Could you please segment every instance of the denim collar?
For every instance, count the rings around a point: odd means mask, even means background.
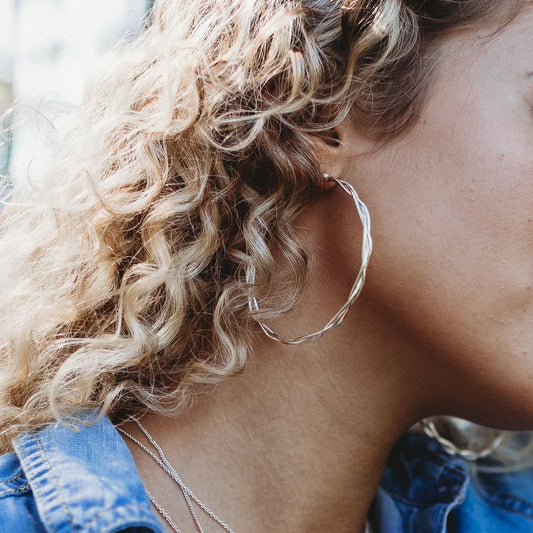
[[[392,450],[373,505],[372,516],[377,531],[390,532],[399,532],[408,531],[430,533],[443,533],[448,530],[448,519],[453,510],[462,504],[465,500],[469,483],[468,466],[463,460],[446,454],[433,439],[419,433],[405,434]]]
[[[378,532],[392,533],[403,532],[445,533],[450,531],[469,533],[476,531],[487,533],[531,533],[533,529],[533,468],[528,468],[513,472],[495,474],[476,471],[476,466],[458,457],[447,454],[435,440],[422,433],[408,433],[401,438],[392,450],[372,508],[372,516]],[[481,464],[495,464],[494,460],[487,458]]]
[[[118,531],[129,528],[142,528],[146,532],[164,533],[164,529],[152,512],[133,459],[126,445],[108,418],[100,418],[92,426],[80,425],[76,432],[59,425],[49,425],[38,432],[25,433],[14,441],[14,447],[32,491],[40,518],[47,530],[58,533],[78,531],[89,533]]]

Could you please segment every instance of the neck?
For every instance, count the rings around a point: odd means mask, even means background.
[[[299,346],[281,346],[258,333],[247,366],[241,375],[227,380],[212,394],[204,395],[187,415],[171,419],[150,415],[143,420],[185,482],[207,506],[236,531],[311,533],[315,531],[363,532],[366,517],[392,446],[399,436],[415,422],[435,409],[430,403],[435,388],[441,380],[439,370],[431,366],[432,360],[402,326],[374,306],[364,290],[342,325],[317,341]],[[344,244],[354,237],[330,230],[330,226],[350,229],[350,225],[335,221],[340,205],[351,200],[341,196],[332,205],[326,201],[307,210],[301,227],[313,228],[310,237],[312,249],[318,250],[311,274],[313,283],[295,311],[270,325],[281,334],[306,333],[326,322],[348,295],[355,274],[353,265],[358,265],[358,247]],[[195,527],[178,488],[151,459],[133,446],[132,451],[145,484],[185,532]],[[203,515],[205,531],[220,531],[220,527]],[[327,249],[336,249],[336,253],[325,254]]]
[[[361,336],[348,345],[341,328],[322,340],[308,345],[286,347],[263,339],[255,348],[253,358],[243,374],[227,381],[214,394],[206,395],[186,416],[170,419],[150,414],[142,421],[159,443],[184,481],[202,501],[236,531],[287,531],[296,532],[331,531],[344,532],[363,531],[365,520],[391,447],[400,435],[420,416],[407,392],[413,376],[408,364],[409,354],[401,352],[399,339],[394,339],[390,331],[383,331],[379,347]],[[131,447],[141,474],[147,486],[182,530],[192,524],[179,490],[153,462],[139,450]],[[219,531],[218,527],[204,516],[205,531]],[[357,318],[360,322],[372,320],[368,309]],[[394,347],[394,359],[387,358],[390,349]],[[359,331],[369,331],[364,323]]]

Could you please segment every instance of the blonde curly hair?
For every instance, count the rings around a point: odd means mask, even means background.
[[[15,185],[1,218],[0,269],[3,290],[0,300],[0,422],[4,448],[15,434],[75,413],[78,408],[96,408],[118,419],[147,410],[163,414],[184,412],[199,387],[217,382],[242,370],[255,324],[249,308],[245,270],[252,262],[256,270],[255,293],[262,298],[261,319],[272,318],[288,310],[297,300],[306,279],[308,255],[292,231],[293,218],[320,195],[320,172],[311,135],[336,143],[331,129],[350,114],[366,133],[384,141],[406,130],[421,106],[436,64],[430,53],[446,35],[502,14],[504,2],[483,0],[195,0],[156,0],[148,27],[137,40],[114,51],[112,66],[91,82],[85,102],[54,140],[54,158],[39,183]],[[280,302],[265,300],[274,267],[273,248],[281,251],[295,276]]]

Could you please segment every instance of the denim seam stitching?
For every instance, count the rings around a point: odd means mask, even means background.
[[[519,515],[531,520],[533,519],[533,516],[524,512],[514,509],[506,507],[502,505],[499,505],[489,501],[486,501],[487,504],[497,508],[501,510]]]
[[[480,495],[485,503],[493,507],[525,517],[531,520],[533,519],[532,514],[527,514],[519,510],[510,508],[502,504],[499,504],[491,500],[488,494],[484,491],[480,491]],[[531,503],[526,500],[504,493],[498,493],[498,496],[502,496],[508,498],[513,501],[525,504],[531,509],[532,508]]]
[[[20,472],[20,473],[2,483],[6,483],[4,484],[10,483],[16,480],[22,476],[23,474],[23,472]]]
[[[110,511],[107,509],[102,511],[93,517],[90,522],[84,525],[84,529],[90,528],[92,524],[101,518],[101,516]],[[131,508],[139,508],[139,504],[128,504],[120,506],[120,510]],[[113,522],[108,524],[108,526],[113,527],[117,523],[123,520],[126,517],[119,517],[121,518],[116,518]],[[150,515],[151,513],[146,517],[148,518],[152,518]]]
[[[29,483],[28,483],[25,485],[17,489],[7,489],[0,492],[0,496],[7,493],[17,493],[22,492],[28,489],[29,487]]]
[[[443,531],[444,524],[445,520],[449,516],[450,512],[460,505],[465,502],[465,497],[462,495],[455,500],[451,503],[449,508],[443,509],[441,509],[440,514],[441,515],[439,521],[439,533]]]
[[[72,517],[64,499],[62,491],[52,468],[49,462],[46,454],[44,450],[41,445],[39,438],[36,434],[31,432],[35,439],[43,457],[48,467],[50,475],[58,493],[61,503],[61,505],[65,513],[67,519],[73,531],[77,531],[72,521]]]
[[[53,532],[57,533],[57,531],[47,516],[42,517],[42,518]],[[27,474],[30,482],[35,479],[35,477],[33,473],[31,468],[31,464],[30,463]],[[18,448],[21,454],[27,459],[28,459],[28,457],[23,446],[19,446]],[[38,491],[38,487],[36,485],[35,489],[37,493]]]

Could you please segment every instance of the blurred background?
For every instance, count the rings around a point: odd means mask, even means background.
[[[75,106],[81,102],[85,80],[101,59],[103,54],[122,40],[132,40],[143,28],[153,0],[0,0],[0,115],[7,130],[0,138],[0,174],[9,173],[14,180],[27,174],[30,158],[39,148],[39,124],[47,114],[47,106],[53,105],[57,107]],[[7,112],[16,100],[15,113]]]

